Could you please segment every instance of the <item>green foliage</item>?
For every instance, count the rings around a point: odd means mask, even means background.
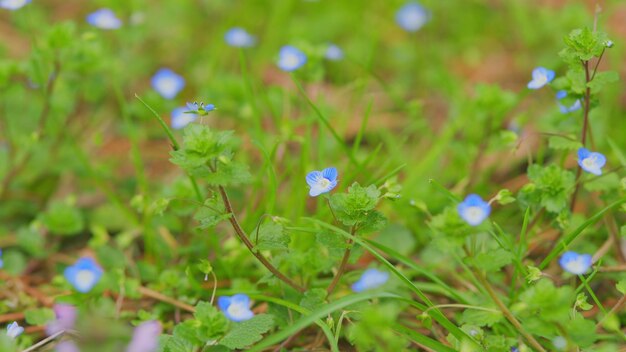
[[[41,214],[40,219],[41,223],[50,231],[55,234],[68,236],[79,234],[84,228],[84,221],[80,210],[73,206],[64,202],[58,202],[50,205],[50,206],[46,212]]]
[[[397,306],[389,304],[383,304],[381,305],[365,307],[361,312],[361,320],[349,329],[349,339],[359,350],[376,351],[400,351],[406,349],[407,341],[403,338],[398,336],[386,327],[391,326],[396,322],[400,310]]]
[[[260,226],[257,233],[253,234],[253,239],[255,246],[258,250],[287,250],[290,242],[290,237],[285,233],[282,225],[277,223],[272,222],[270,223],[265,223]]]
[[[536,208],[543,207],[548,211],[554,213],[559,213],[567,208],[570,196],[574,190],[575,178],[574,174],[555,165],[550,165],[545,167],[535,164],[528,167],[528,176],[531,182],[524,186],[521,190],[518,196],[524,207],[528,206],[532,206]]]
[[[234,325],[230,331],[220,340],[220,344],[232,349],[243,349],[253,344],[261,339],[263,334],[270,330],[274,326],[273,316],[266,314],[259,314],[248,320],[243,322],[232,324]]]
[[[386,223],[386,218],[379,212],[374,210],[381,196],[381,193],[374,184],[364,188],[357,183],[353,183],[349,188],[347,193],[337,193],[331,196],[330,203],[338,220],[342,222],[345,226],[353,226],[358,228],[359,232],[364,233],[375,231],[384,227]]]
[[[472,258],[468,258],[468,261],[474,266],[479,269],[483,270],[487,272],[494,272],[498,271],[503,267],[511,263],[513,259],[513,254],[502,248],[490,250],[478,254]]]
[[[55,313],[50,309],[44,308],[39,309],[35,309],[24,311],[24,316],[28,324],[33,325],[37,325],[41,326],[55,319]]]

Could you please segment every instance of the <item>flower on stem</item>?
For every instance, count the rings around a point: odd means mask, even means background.
[[[372,268],[365,271],[361,276],[351,287],[354,292],[361,292],[367,290],[376,288],[381,286],[387,282],[389,278],[389,273],[385,271],[381,271],[374,268]]]
[[[53,310],[55,314],[56,319],[46,325],[46,332],[48,336],[50,336],[62,331],[73,329],[74,327],[77,315],[77,310],[74,306],[67,304],[57,304],[53,306]]]
[[[344,55],[342,49],[340,48],[336,45],[331,43],[328,46],[325,53],[325,58],[331,61],[338,61],[343,59]]]
[[[304,65],[307,61],[307,56],[299,49],[292,46],[288,45],[281,48],[279,54],[279,59],[277,65],[281,70],[288,72],[294,71]]]
[[[247,295],[243,294],[236,294],[230,297],[228,296],[223,296],[218,298],[218,306],[223,312],[226,317],[230,320],[235,322],[239,322],[251,319],[255,315],[250,309],[250,299]]]
[[[248,33],[245,29],[238,27],[234,27],[227,31],[224,37],[227,44],[233,47],[238,47],[243,48],[250,47],[254,46],[256,42],[256,38]]]
[[[191,103],[187,102],[186,105],[188,109],[186,113],[198,114],[202,116],[206,115],[210,112],[215,110],[216,108],[214,104],[206,104],[206,105],[202,102],[199,104],[196,102]]]
[[[2,8],[13,11],[17,10],[30,3],[32,1],[30,0],[0,0],[0,8]]]
[[[578,163],[581,168],[585,171],[597,175],[602,175],[602,167],[604,167],[606,163],[606,158],[603,154],[596,152],[592,152],[585,148],[579,148],[578,151]]]
[[[96,11],[90,14],[86,17],[86,21],[93,26],[101,29],[108,30],[118,29],[122,26],[122,22],[115,14],[112,10],[105,8]]]
[[[93,259],[88,257],[84,257],[77,260],[77,262],[72,266],[65,268],[64,275],[68,282],[78,291],[82,293],[87,293],[98,283],[103,273],[103,271]]]
[[[306,181],[310,188],[309,195],[315,197],[321,194],[329,192],[336,187],[338,180],[337,181],[338,173],[337,169],[333,167],[329,167],[321,171],[316,170],[311,172],[306,175]]]
[[[546,68],[542,67],[536,67],[532,72],[532,80],[528,83],[527,87],[530,89],[539,89],[541,88],[550,82],[555,78],[555,72]]]
[[[563,114],[572,112],[578,110],[582,107],[581,102],[578,98],[572,105],[568,106],[562,105],[560,101],[566,97],[567,97],[567,92],[563,90],[561,90],[556,93],[556,97],[559,108],[559,109]]]
[[[184,107],[178,107],[173,110],[171,114],[171,127],[174,129],[181,129],[185,127],[190,123],[196,120],[198,116],[197,114],[188,111],[188,109]]]
[[[423,7],[419,4],[415,2],[411,2],[406,4],[397,11],[396,16],[396,22],[400,27],[409,32],[416,32],[421,28],[429,21],[430,15],[428,11]]]
[[[14,322],[13,322],[7,326],[7,330],[6,335],[10,338],[14,339],[20,335],[24,332],[24,328],[19,325],[15,320]]]
[[[159,337],[162,331],[162,327],[159,322],[154,320],[142,323],[135,328],[131,342],[127,347],[126,352],[152,352],[156,351],[158,347]]]
[[[151,79],[151,84],[154,90],[155,90],[163,97],[167,99],[172,99],[183,89],[185,85],[185,81],[183,77],[177,74],[171,70],[167,68],[160,68]]]
[[[490,215],[491,207],[488,202],[483,201],[481,197],[475,194],[469,194],[457,207],[458,214],[471,226],[476,226],[480,224]]]
[[[559,260],[559,263],[563,270],[576,275],[580,275],[585,274],[589,270],[592,265],[592,256],[589,254],[579,254],[572,251],[568,251],[563,254]]]

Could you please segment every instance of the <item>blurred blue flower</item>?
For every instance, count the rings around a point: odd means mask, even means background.
[[[234,27],[227,31],[224,37],[227,44],[233,47],[239,47],[243,48],[247,47],[251,47],[255,45],[256,41],[255,37],[249,34],[245,29],[238,27]]]
[[[409,32],[416,32],[427,23],[430,17],[430,13],[423,7],[419,4],[415,2],[411,2],[406,4],[397,11],[396,16],[396,21],[399,26],[405,30]]]
[[[561,90],[556,93],[556,97],[560,112],[564,114],[578,110],[581,108],[581,102],[578,98],[571,106],[568,107],[563,105],[560,101],[566,97],[567,97],[567,92],[563,90]]]
[[[251,319],[255,315],[250,309],[250,299],[247,295],[243,294],[236,294],[231,297],[227,296],[223,296],[218,298],[218,306],[223,312],[226,317],[230,320],[235,322],[239,322]]]
[[[68,340],[65,340],[61,342],[56,346],[55,352],[80,352],[80,351],[77,345],[72,341]]]
[[[389,273],[387,272],[378,270],[373,268],[367,270],[363,273],[358,281],[353,284],[351,288],[355,292],[361,292],[367,290],[376,288],[381,286],[387,282],[389,278]]]
[[[577,275],[581,275],[586,273],[590,268],[592,264],[592,256],[588,254],[579,254],[572,251],[568,251],[563,254],[559,260],[560,266],[566,271],[573,274]]]
[[[2,249],[0,249],[0,269],[2,269],[4,265],[3,256]]]
[[[601,175],[602,173],[601,168],[605,166],[606,162],[606,158],[603,154],[596,152],[592,152],[585,148],[579,148],[578,151],[578,164],[583,170],[596,175]]]
[[[77,309],[73,305],[65,304],[56,304],[52,307],[55,314],[55,320],[50,322],[46,326],[46,334],[49,336],[53,335],[59,332],[73,329],[74,327],[77,316]]]
[[[476,226],[480,224],[489,216],[491,209],[490,205],[487,202],[483,201],[481,197],[475,194],[470,194],[458,205],[457,209],[460,216],[469,224],[473,226]]]
[[[171,70],[167,68],[161,68],[154,75],[151,80],[152,87],[163,97],[167,99],[172,99],[183,89],[185,85],[185,81],[183,77],[177,74]]]
[[[131,341],[127,347],[126,352],[153,352],[158,349],[159,341],[159,337],[162,331],[162,327],[159,322],[154,320],[145,322],[137,326],[134,330],[133,336]]]
[[[550,82],[555,78],[555,72],[551,70],[547,69],[543,67],[536,67],[532,72],[532,80],[528,83],[527,87],[530,89],[537,89],[541,88]]]
[[[14,322],[13,322],[7,326],[7,330],[6,335],[10,338],[14,339],[20,335],[24,332],[24,328],[20,326],[19,325],[15,320]]]
[[[93,259],[88,257],[82,257],[72,266],[65,268],[64,275],[68,282],[78,291],[84,293],[88,292],[98,283],[103,273],[103,271]]]
[[[306,181],[310,188],[309,195],[315,197],[321,194],[326,193],[330,191],[337,186],[337,179],[338,173],[337,169],[333,167],[329,167],[321,171],[316,170],[311,172],[306,175]]]
[[[341,48],[340,48],[336,45],[331,43],[328,46],[325,53],[325,58],[332,61],[338,61],[343,59],[344,58],[344,54]]]
[[[108,30],[117,29],[122,26],[122,21],[116,17],[115,13],[112,10],[105,8],[96,11],[90,14],[86,18],[87,22],[92,25],[98,28]]]
[[[288,45],[281,48],[279,54],[279,60],[277,64],[280,69],[284,71],[289,72],[293,71],[301,67],[307,62],[307,58],[305,54],[300,50],[292,46]]]
[[[184,107],[178,107],[173,110],[171,114],[171,127],[174,129],[181,129],[185,127],[190,123],[196,120],[198,116],[197,114],[188,112],[187,113],[188,109]]]
[[[31,0],[0,0],[0,8],[3,8],[9,10],[13,10],[11,11],[17,10],[21,8],[27,4],[31,2]]]

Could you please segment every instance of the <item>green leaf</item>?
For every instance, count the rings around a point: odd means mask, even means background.
[[[321,306],[325,304],[325,300],[327,293],[325,289],[318,288],[314,288],[305,292],[303,297],[300,302],[300,306],[309,310],[314,310]]]
[[[273,317],[267,314],[260,314],[254,316],[252,319],[238,323],[233,324],[233,327],[219,343],[231,349],[243,349],[255,343],[263,338],[262,334],[264,334],[272,328],[274,324]]]
[[[55,319],[55,314],[52,309],[44,308],[38,309],[33,309],[25,311],[24,314],[26,321],[29,325],[43,326]]]
[[[371,185],[366,188],[362,187],[358,183],[354,183],[348,190],[348,193],[338,193],[333,195],[330,199],[330,203],[338,220],[347,226],[351,226],[362,223],[366,223],[366,226],[374,227],[380,225],[380,217],[377,215],[371,215],[380,197],[380,192],[375,185]]]
[[[509,204],[515,201],[515,197],[513,197],[512,192],[507,189],[503,189],[498,192],[498,193],[495,198],[501,205],[504,205]]]
[[[626,295],[626,279],[622,279],[624,280],[620,280],[616,285],[616,289],[621,293],[624,295]]]
[[[596,331],[595,322],[590,320],[585,319],[581,316],[577,316],[566,324],[565,325],[566,329],[572,341],[575,345],[579,347],[584,348],[591,346],[596,341],[598,337],[595,331]]]
[[[498,311],[492,311],[473,309],[464,310],[460,320],[462,323],[475,325],[480,327],[487,326],[491,327],[495,324],[501,321],[503,317],[502,313]]]
[[[603,89],[602,88],[608,84],[615,82],[619,80],[619,74],[615,71],[607,71],[603,72],[598,72],[595,76],[592,81],[588,82],[587,85],[591,90],[591,94],[596,94]]]
[[[617,190],[621,187],[619,176],[614,173],[610,173],[604,175],[600,177],[595,177],[589,181],[584,184],[585,189],[591,192],[600,191],[604,192],[613,190]]]
[[[557,150],[564,150],[568,151],[577,150],[583,146],[579,141],[573,139],[567,138],[564,136],[550,136],[548,143],[550,148]]]
[[[577,307],[583,310],[589,310],[593,308],[593,305],[589,304],[587,301],[587,296],[586,294],[582,292],[578,294],[576,298],[575,307]]]
[[[468,259],[472,264],[478,268],[488,272],[499,271],[502,267],[507,265],[511,263],[513,259],[513,254],[501,248],[497,248],[483,253],[480,253],[474,257]]]
[[[226,213],[225,207],[223,203],[217,197],[214,193],[212,196],[205,200],[204,205],[199,208],[194,217],[199,223],[199,227],[203,229],[215,227],[219,223],[230,218],[231,214]]]
[[[195,352],[196,346],[190,342],[180,337],[176,336],[172,336],[166,339],[164,350],[162,351],[167,352]]]
[[[84,228],[84,221],[81,212],[76,208],[66,203],[61,203],[57,202],[52,204],[45,213],[40,215],[40,220],[49,231],[55,234],[69,236],[79,234]]]
[[[193,316],[202,324],[196,329],[199,336],[206,340],[219,338],[227,331],[228,325],[228,321],[226,318],[218,309],[207,302],[200,302],[195,306],[196,310]]]
[[[529,205],[536,207],[544,207],[550,212],[555,213],[559,213],[567,208],[570,196],[573,191],[575,183],[575,177],[573,173],[565,170],[555,165],[544,167],[533,163],[528,169],[528,176],[532,183],[525,185],[520,192],[519,197],[522,206]]]
[[[287,250],[291,238],[285,233],[282,225],[274,222],[262,224],[258,230],[258,238],[255,232],[252,236],[252,240],[258,250]]]

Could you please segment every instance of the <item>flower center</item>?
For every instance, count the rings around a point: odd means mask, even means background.
[[[240,304],[232,304],[228,307],[228,311],[230,315],[235,317],[239,317],[245,313],[247,312],[247,311],[246,307]]]
[[[296,55],[286,55],[283,59],[283,64],[286,66],[291,67],[296,66],[298,65],[300,60],[299,59]]]
[[[595,156],[591,156],[582,160],[582,164],[587,168],[594,168],[596,167],[597,159]]]
[[[80,286],[85,288],[89,286],[93,281],[95,277],[93,273],[94,272],[92,272],[88,270],[82,270],[80,271],[79,271],[76,277],[76,283]]]
[[[331,182],[331,181],[325,178],[322,178],[319,182],[318,184],[320,188],[326,188],[330,186]]]
[[[479,207],[475,206],[471,206],[473,207],[469,207],[466,211],[466,217],[472,221],[473,222],[477,222],[481,220],[484,214],[483,209]]]

